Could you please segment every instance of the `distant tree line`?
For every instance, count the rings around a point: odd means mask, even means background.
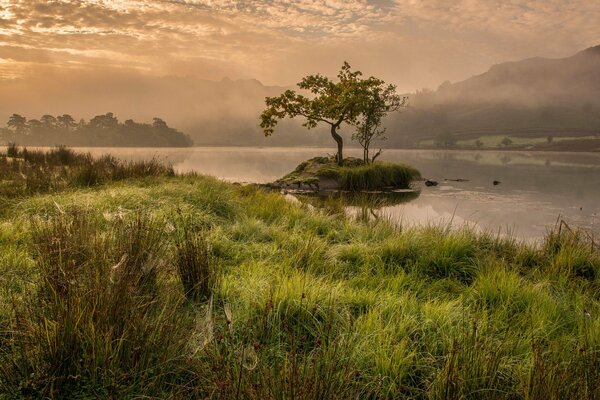
[[[5,128],[1,128],[1,139],[6,142],[14,142],[24,145],[52,146],[57,145],[86,146],[129,147],[135,146],[146,147],[186,147],[192,145],[192,141],[188,135],[168,126],[166,122],[160,118],[154,117],[152,123],[139,123],[129,119],[121,123],[114,114],[109,112],[105,114],[96,116],[87,121],[83,119],[76,121],[70,114],[64,114],[59,116],[45,115],[38,119],[29,119],[18,114],[13,114],[8,120]]]

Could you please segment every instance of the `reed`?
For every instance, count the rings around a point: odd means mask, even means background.
[[[327,211],[289,203],[280,195],[252,187],[241,187],[198,175],[169,175],[136,168],[136,176],[89,186],[61,186],[36,193],[23,190],[18,198],[0,204],[0,398],[224,398],[298,399],[305,398],[523,399],[600,398],[600,367],[600,255],[587,236],[557,225],[539,245],[524,244],[512,238],[441,226],[410,228],[370,219],[356,221],[343,216],[343,204],[336,202]],[[27,162],[0,157],[2,171],[21,170]],[[57,170],[49,166],[38,173],[44,178]]]

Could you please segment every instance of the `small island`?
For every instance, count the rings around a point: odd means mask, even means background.
[[[421,175],[415,168],[401,164],[379,161],[367,163],[360,159],[351,157],[345,158],[342,166],[338,165],[337,160],[331,157],[314,157],[298,165],[295,170],[267,186],[271,188],[282,189],[290,188],[300,191],[349,191],[353,192],[368,191],[381,191],[410,190],[410,183],[415,180],[420,179]]]
[[[286,188],[292,186],[301,191],[342,190],[354,192],[373,191],[408,190],[412,180],[420,179],[420,173],[414,168],[401,164],[375,161],[382,153],[381,147],[372,157],[370,153],[372,142],[386,140],[386,128],[382,128],[382,122],[387,114],[407,105],[408,98],[397,95],[395,85],[388,85],[382,80],[374,77],[362,78],[362,71],[353,71],[348,63],[344,62],[337,76],[338,80],[334,81],[320,74],[306,76],[297,85],[301,90],[309,92],[309,96],[288,89],[279,96],[265,98],[266,107],[260,117],[261,123],[265,136],[270,136],[280,120],[286,118],[305,117],[304,125],[308,130],[324,123],[329,126],[331,135],[337,146],[337,154],[333,157],[316,157],[303,162],[295,170],[273,183],[266,185],[271,188]],[[352,139],[358,142],[363,150],[363,158],[344,158],[343,153],[344,140],[338,131],[343,123],[354,128]]]

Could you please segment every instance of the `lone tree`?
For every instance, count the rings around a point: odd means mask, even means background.
[[[500,143],[502,145],[506,148],[508,148],[513,142],[509,137],[504,137]]]
[[[382,128],[382,119],[390,112],[395,111],[407,104],[408,97],[401,97],[396,94],[396,89],[395,85],[385,85],[385,82],[375,79],[364,97],[363,112],[356,126],[356,130],[352,137],[359,142],[363,149],[363,160],[365,164],[372,162],[382,153],[381,148],[371,159],[369,155],[371,143],[375,140],[386,140],[386,128]]]
[[[301,89],[310,91],[314,96],[310,97],[299,94],[292,90],[288,90],[279,96],[266,98],[265,102],[267,107],[260,116],[261,123],[265,136],[271,136],[278,121],[287,117],[292,118],[299,116],[306,118],[303,126],[309,129],[314,128],[320,123],[329,124],[331,135],[337,144],[337,161],[339,165],[343,165],[343,139],[337,131],[343,123],[357,125],[360,116],[364,114],[364,109],[371,90],[382,85],[382,81],[373,77],[363,79],[361,71],[352,71],[349,63],[345,62],[337,76],[339,81],[335,82],[321,74],[305,76],[297,86]]]

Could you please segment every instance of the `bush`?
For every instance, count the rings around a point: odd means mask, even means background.
[[[414,180],[420,178],[420,173],[414,168],[401,164],[397,164],[385,162],[374,162],[376,163],[366,165],[350,167],[343,166],[339,171],[339,181],[343,189],[352,191],[369,190],[379,190],[391,187],[396,188],[409,188],[410,183]]]

